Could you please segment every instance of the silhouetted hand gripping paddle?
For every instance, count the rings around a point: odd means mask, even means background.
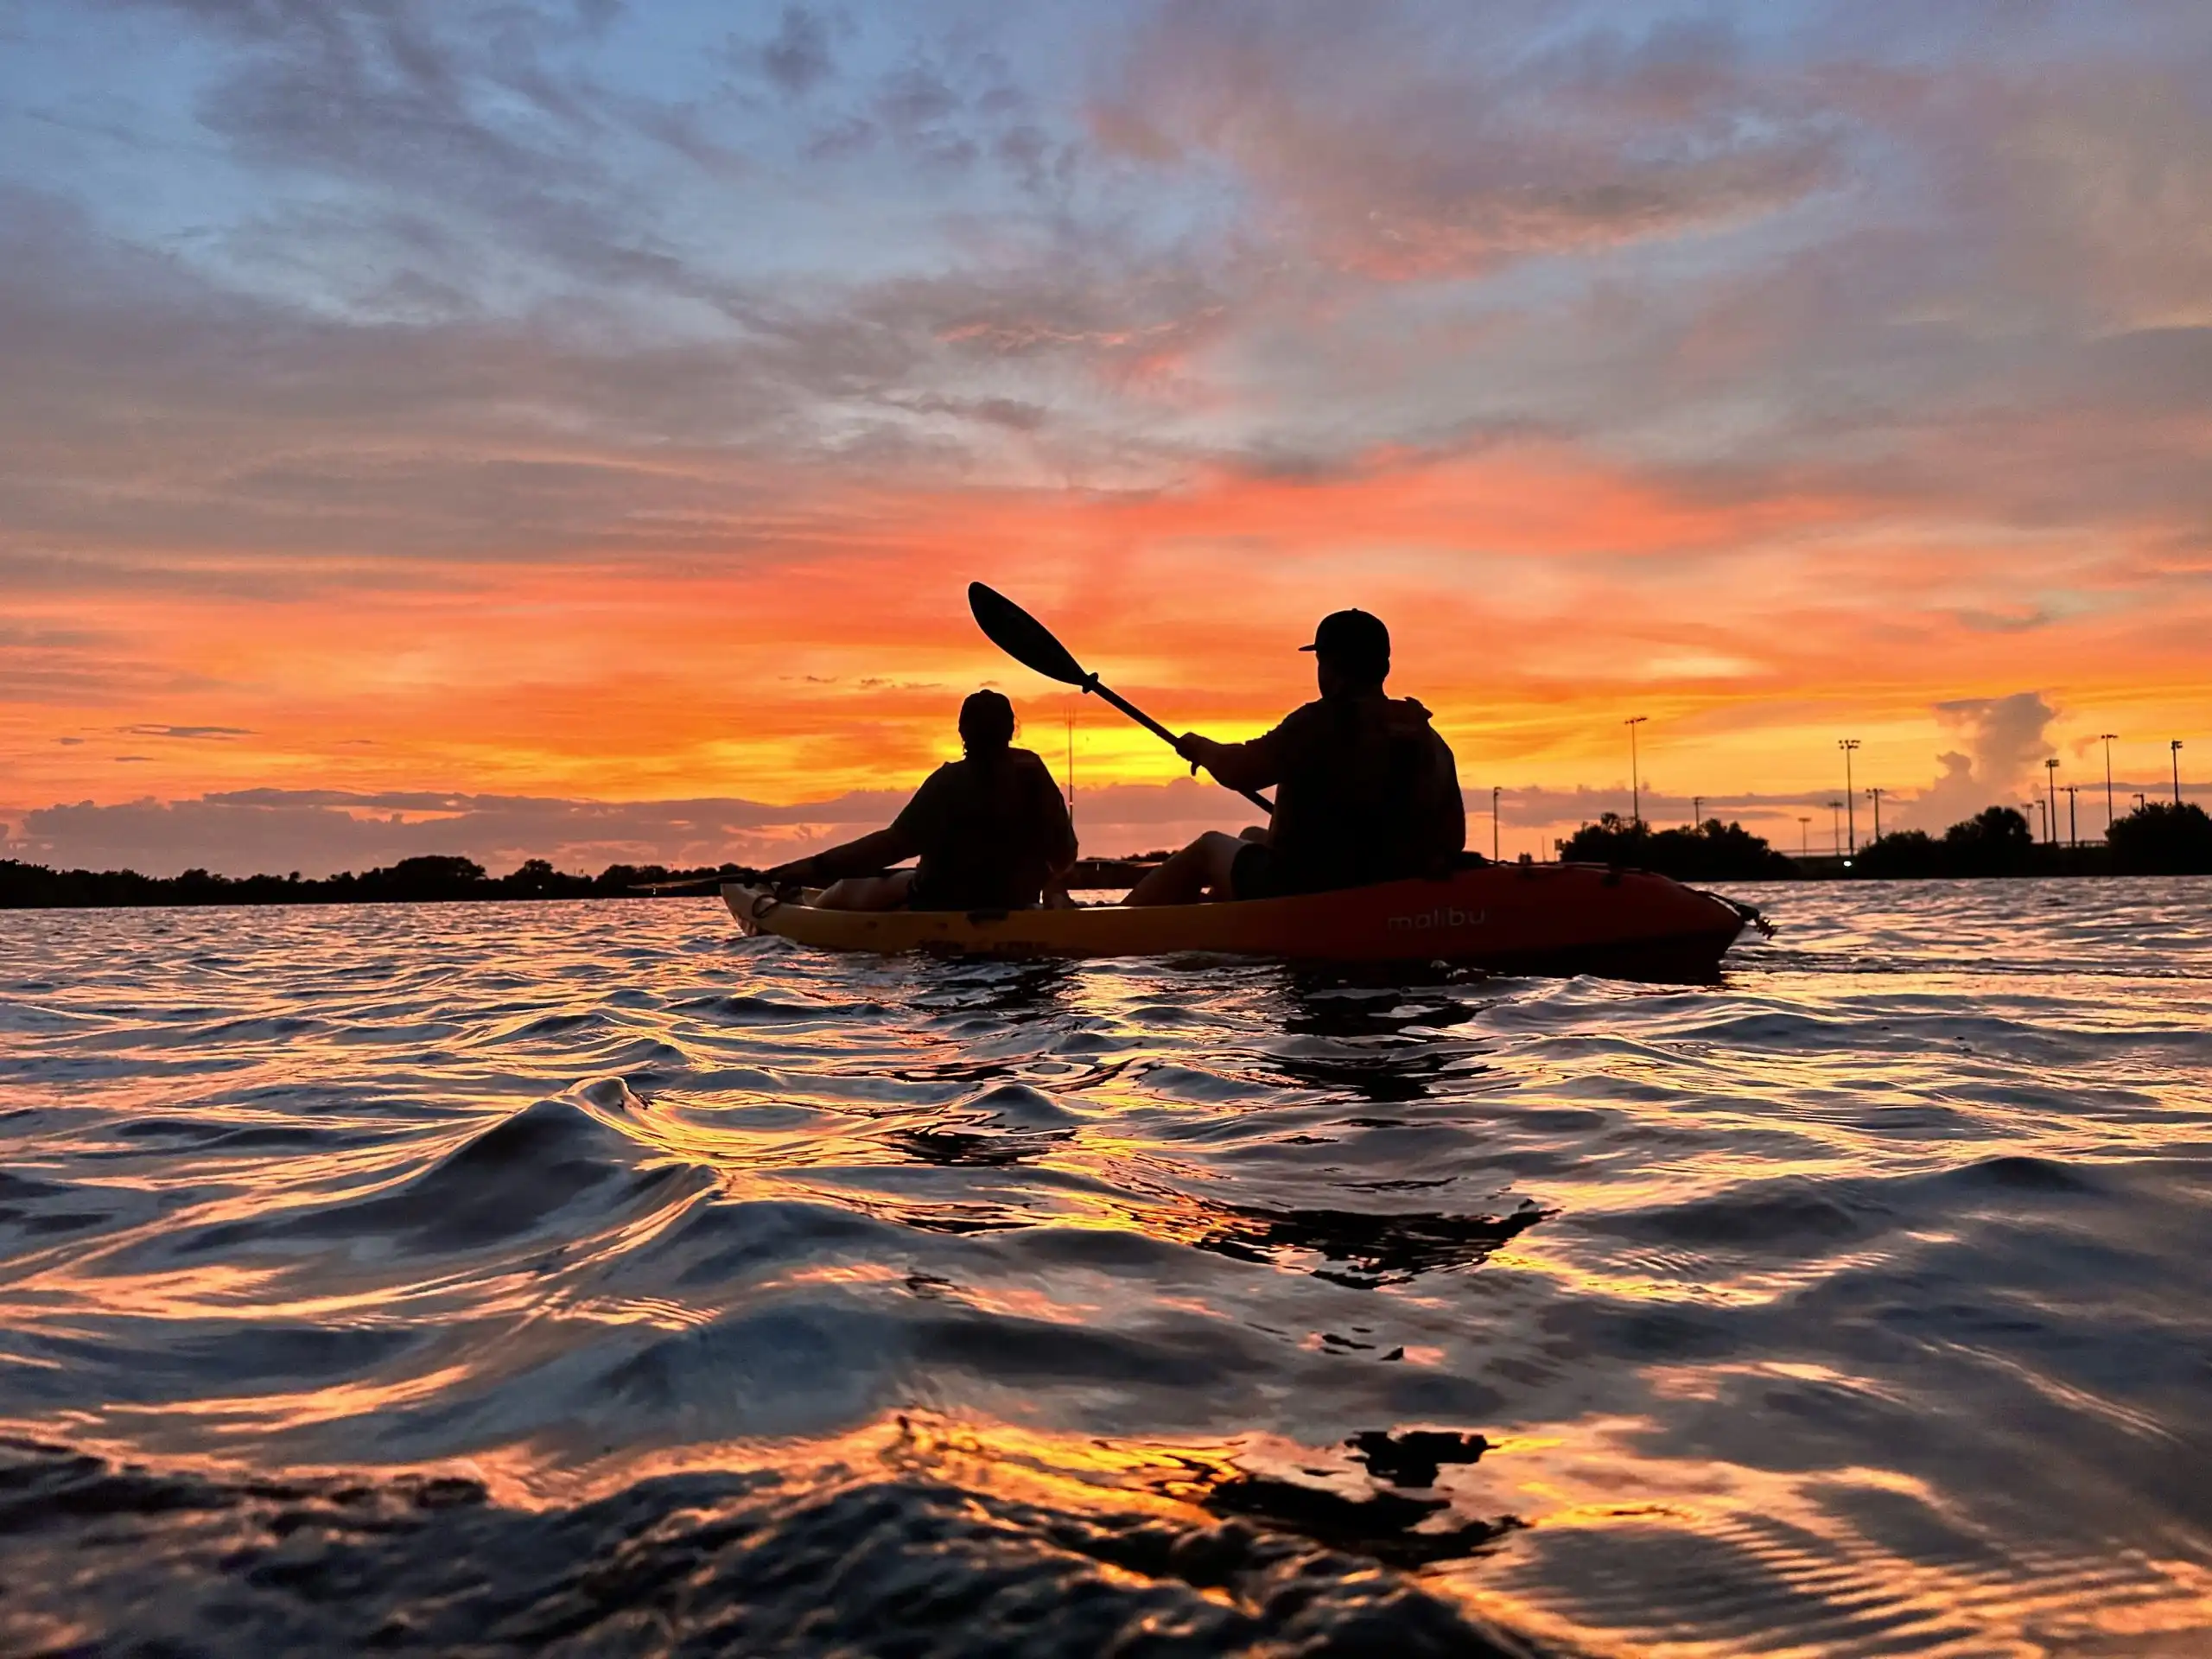
[[[1096,675],[1086,672],[1068,651],[1041,623],[1013,601],[980,582],[972,582],[967,590],[972,614],[985,635],[1009,655],[1044,676],[1093,693],[1173,747],[1179,741],[1174,734],[1100,682]],[[1236,791],[1272,814],[1273,804],[1266,796],[1249,789]]]

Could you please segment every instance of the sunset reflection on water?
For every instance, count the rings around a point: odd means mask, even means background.
[[[0,1178],[0,1411],[25,1502],[10,1550],[77,1548],[59,1459],[79,1452],[166,1471],[249,1531],[258,1503],[342,1509],[362,1478],[524,1600],[504,1553],[532,1516],[582,1515],[632,1552],[698,1514],[742,1517],[753,1554],[883,1537],[969,1592],[1078,1567],[1128,1618],[1250,1618],[1300,1549],[1347,1632],[1393,1584],[1562,1643],[1681,1651],[2181,1651],[2212,1637],[2207,1459],[2212,938],[2203,880],[1769,888],[1782,937],[1740,948],[1718,988],[1465,978],[1382,988],[1219,962],[967,966],[826,957],[737,936],[708,902],[0,915],[11,1154]],[[217,1595],[238,1541],[200,1560],[172,1491],[133,1523],[173,1543],[172,1618]],[[1,1617],[11,1640],[100,1623],[63,1573]],[[353,1616],[399,1617],[415,1592],[362,1567]],[[424,1497],[402,1475],[480,1482],[483,1501]],[[252,1482],[340,1480],[270,1498]]]

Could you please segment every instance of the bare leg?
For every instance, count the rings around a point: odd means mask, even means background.
[[[816,908],[862,911],[882,911],[899,908],[908,901],[916,872],[902,871],[882,876],[842,878],[822,891],[813,902]]]
[[[1140,880],[1123,901],[1132,906],[1196,903],[1211,893],[1214,898],[1229,898],[1230,872],[1236,854],[1247,844],[1243,839],[1216,831],[1205,833]]]

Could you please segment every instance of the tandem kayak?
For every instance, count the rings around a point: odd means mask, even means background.
[[[721,894],[743,931],[827,950],[999,957],[1109,957],[1206,953],[1338,963],[1440,961],[1506,973],[1605,976],[1680,982],[1708,982],[1752,912],[1663,876],[1595,865],[1489,864],[1434,880],[1416,879],[1297,897],[1148,907],[1109,905],[1007,912],[853,911],[823,909],[742,881],[724,884]]]

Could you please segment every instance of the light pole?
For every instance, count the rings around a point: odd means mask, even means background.
[[[2079,847],[2078,830],[2077,794],[2078,785],[2071,784],[2065,786],[2069,798],[2069,832],[2068,844],[2070,849]]]
[[[1702,819],[1701,809],[1702,800],[1701,796],[1693,796],[1693,817],[1692,828],[1694,832],[1701,828]]]
[[[2181,740],[2172,740],[2170,743],[2170,751],[2172,761],[2173,794],[2174,804],[2177,808],[2181,804],[2178,777],[2178,753],[2183,746]]]
[[[1493,863],[1500,861],[1499,804],[1502,793],[1501,786],[1493,786],[1492,791],[1493,802],[1492,814],[1493,821]]]
[[[1801,825],[1801,856],[1809,856],[1809,824],[1811,818],[1809,815],[1801,815],[1798,819]]]
[[[2031,803],[2037,814],[2038,823],[2043,826],[2042,830],[2038,836],[2039,840],[2048,841],[2049,818],[2044,804],[2041,798],[2037,798]]]
[[[2107,839],[2114,816],[2113,804],[2113,790],[2110,746],[2119,734],[2106,733],[2099,735],[2104,745],[2107,802]]]
[[[1872,786],[1866,791],[1872,800],[1873,810],[1873,841],[1877,842],[1882,838],[1879,817],[1879,800],[1883,791],[1880,786]]]
[[[2048,832],[2046,839],[2053,846],[2056,846],[2056,773],[2060,763],[2056,757],[2050,757],[2045,761],[2049,794],[2049,815],[2047,820]]]
[[[1627,718],[1624,723],[1628,727],[1631,745],[1631,769],[1632,798],[1631,827],[1640,825],[1640,775],[1637,754],[1637,727],[1647,720],[1648,716],[1640,715]]]
[[[2145,809],[2147,805],[2147,799],[2144,792],[2135,792],[2134,798],[2137,803],[2137,810],[2140,811]]]
[[[1832,811],[1832,855],[1838,857],[1842,856],[1843,834],[1842,822],[1840,815],[1842,811],[1845,804],[1839,799],[1828,803]]]
[[[1852,778],[1852,754],[1860,745],[1860,740],[1852,738],[1839,741],[1839,747],[1844,756],[1847,771],[1847,787],[1845,798],[1850,830],[1850,851],[1855,856],[1855,798]]]

